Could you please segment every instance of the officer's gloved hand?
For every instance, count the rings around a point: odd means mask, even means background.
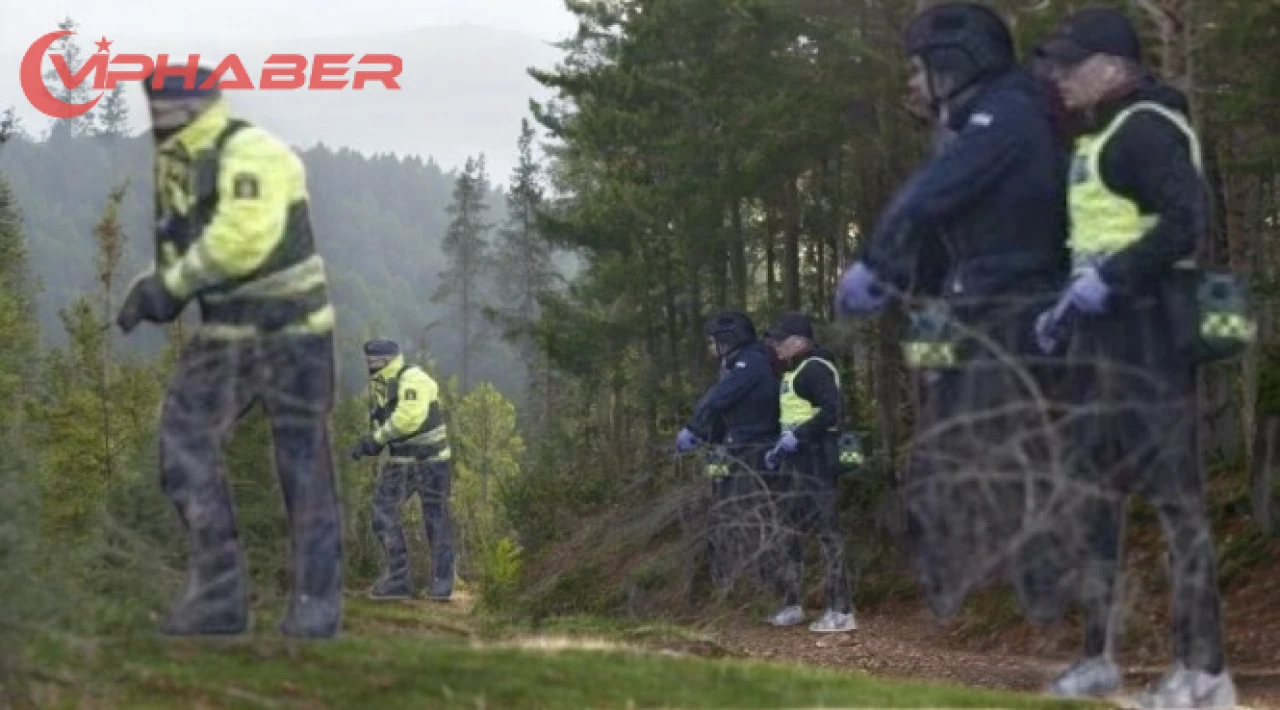
[[[789,453],[795,453],[799,447],[800,443],[798,439],[792,431],[785,431],[777,442],[775,449]]]
[[[779,450],[777,446],[766,452],[764,458],[764,466],[767,471],[777,471],[779,467]]]
[[[1058,342],[1055,331],[1057,326],[1055,309],[1050,308],[1041,313],[1036,320],[1034,330],[1037,344],[1043,354],[1052,355],[1058,350]]]
[[[363,457],[376,457],[382,450],[383,446],[375,441],[372,435],[364,435],[351,452],[351,456],[352,460],[358,460]]]
[[[863,313],[871,313],[882,307],[889,296],[879,284],[876,274],[863,262],[858,260],[845,273],[837,290],[836,312]]]
[[[1096,267],[1085,267],[1075,271],[1073,280],[1069,287],[1069,297],[1072,305],[1082,312],[1095,314],[1105,311],[1110,289],[1102,279]]]
[[[172,321],[180,314],[185,303],[168,292],[159,276],[153,273],[138,280],[128,293],[116,319],[117,324],[124,333],[128,334],[142,321],[165,323]]]
[[[686,453],[695,449],[698,445],[698,440],[695,434],[686,427],[678,433],[676,441],[676,450],[680,453]]]

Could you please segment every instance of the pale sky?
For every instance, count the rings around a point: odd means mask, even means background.
[[[312,53],[288,42],[272,47],[272,40],[344,36],[343,47],[317,51],[392,51],[408,57],[402,78],[403,91],[395,93],[265,92],[234,95],[233,105],[301,147],[319,140],[364,151],[391,151],[433,156],[447,168],[460,167],[467,157],[484,151],[494,179],[505,180],[515,162],[519,120],[528,115],[527,100],[542,89],[524,73],[529,64],[550,69],[560,52],[544,44],[567,38],[577,27],[563,0],[0,0],[0,111],[13,105],[27,128],[41,132],[50,119],[36,112],[22,95],[18,80],[19,59],[35,39],[53,30],[68,14],[79,24],[77,42],[88,55],[96,51],[92,43],[102,36],[113,42],[110,52],[202,52],[214,57],[241,52],[251,76],[256,77],[261,62],[270,51]],[[428,35],[431,39],[372,40],[367,47],[356,38],[362,35],[405,34],[422,27],[470,25],[499,31],[480,36],[478,47],[466,43],[478,35],[460,28]],[[137,118],[146,117],[141,89],[129,87],[125,96]],[[366,114],[338,111],[362,105],[371,106]]]
[[[68,14],[78,21],[83,32],[96,35],[151,36],[167,34],[173,37],[215,35],[217,39],[240,37],[314,36],[402,30],[424,25],[469,23],[522,32],[546,40],[559,39],[574,30],[573,17],[565,10],[563,0],[214,0],[0,0],[0,50],[7,54],[18,54],[38,36],[56,28],[56,23]]]

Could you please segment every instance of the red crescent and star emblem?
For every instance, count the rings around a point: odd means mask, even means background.
[[[70,104],[57,99],[49,90],[44,81],[41,70],[42,61],[52,44],[61,38],[74,32],[67,30],[57,30],[38,38],[27,50],[22,59],[20,70],[20,81],[24,94],[33,107],[45,114],[54,118],[74,118],[85,114],[95,106],[105,93],[101,93],[90,101],[78,104]],[[95,43],[101,51],[108,51],[106,47],[110,44],[105,38]]]

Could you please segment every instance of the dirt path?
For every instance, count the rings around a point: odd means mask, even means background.
[[[1044,686],[1071,658],[1044,654],[978,653],[950,649],[943,630],[924,614],[910,615],[867,614],[858,616],[858,631],[849,634],[817,635],[800,626],[789,629],[775,629],[763,624],[737,623],[722,630],[721,641],[731,650],[761,659],[864,671],[881,676],[936,680],[973,686],[1034,692]],[[1242,706],[1250,708],[1280,708],[1280,671],[1269,668],[1233,668]],[[1159,667],[1131,668],[1126,668],[1128,692],[1136,691],[1164,671]]]

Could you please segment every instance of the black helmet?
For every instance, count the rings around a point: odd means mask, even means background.
[[[736,311],[728,311],[714,315],[708,321],[704,333],[715,341],[717,350],[721,357],[727,356],[757,339],[755,328],[749,317],[744,313]]]
[[[1016,65],[1016,53],[1012,34],[1003,19],[991,8],[972,2],[947,2],[925,9],[913,18],[904,32],[905,49],[909,56],[919,56],[931,72],[952,77],[954,84],[946,96],[935,96],[935,100],[946,100],[986,77],[1007,71]]]

